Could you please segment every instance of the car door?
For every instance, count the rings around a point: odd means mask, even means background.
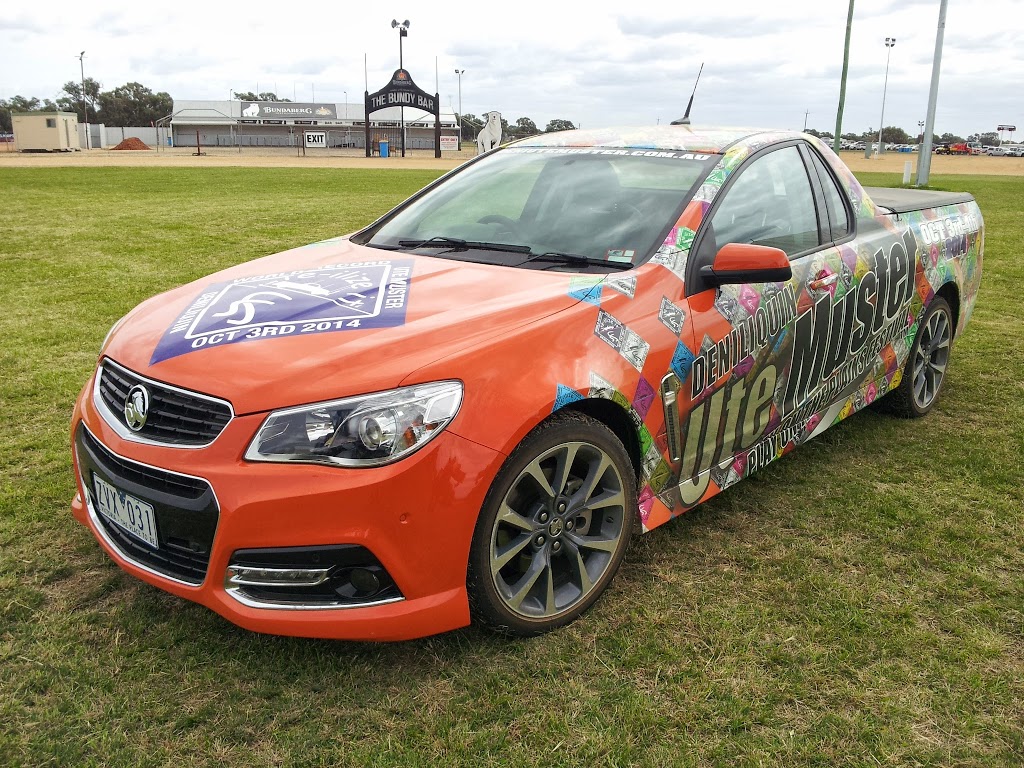
[[[857,273],[871,272],[876,268],[869,251],[842,247],[852,239],[854,219],[849,201],[834,188],[826,195],[811,149],[803,142],[795,141],[767,148],[749,157],[723,188],[698,231],[687,275],[687,291],[696,348],[689,374],[677,391],[679,491],[683,507],[690,506],[749,474],[808,437],[817,426],[821,409],[844,392],[830,390],[833,374],[846,364],[854,333],[864,333],[856,321],[857,304],[845,300]],[[703,284],[700,267],[712,264],[719,249],[727,243],[746,243],[782,249],[789,257],[793,276],[788,282],[731,284],[713,288]]]

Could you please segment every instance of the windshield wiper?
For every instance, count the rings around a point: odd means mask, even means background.
[[[398,245],[404,248],[453,248],[458,250],[473,249],[530,254],[531,250],[529,246],[503,243],[478,241],[468,241],[460,238],[437,236],[428,239],[420,240],[400,240]]]
[[[523,262],[523,264],[535,261],[549,261],[562,264],[570,264],[586,266],[608,267],[618,270],[632,269],[634,265],[630,262],[615,261],[596,258],[574,253],[551,251],[533,254]]]
[[[611,261],[568,252],[549,251],[535,254],[530,247],[526,245],[480,241],[471,241],[454,237],[437,236],[418,240],[408,239],[398,241],[398,248],[448,248],[458,251],[474,249],[525,254],[529,255],[521,264],[537,261],[546,261],[562,264],[603,267],[618,270],[630,269],[634,266],[631,262]]]

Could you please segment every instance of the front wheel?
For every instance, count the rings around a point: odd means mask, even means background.
[[[938,398],[948,364],[953,335],[953,321],[949,305],[943,298],[935,296],[924,313],[899,386],[877,402],[878,409],[903,418],[916,418],[924,416],[931,410]]]
[[[635,475],[625,447],[605,424],[576,412],[556,415],[530,433],[504,464],[489,491],[476,526],[470,556],[467,583],[473,619],[500,632],[518,636],[534,636],[569,623],[588,609],[608,586],[625,553],[638,506]]]

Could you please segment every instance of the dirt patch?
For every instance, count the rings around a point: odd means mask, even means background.
[[[449,170],[476,156],[475,147],[468,147],[460,152],[444,152],[441,159],[434,158],[432,150],[409,150],[406,157],[366,158],[362,150],[308,150],[304,157],[298,149],[261,147],[245,148],[203,148],[203,156],[193,156],[194,148],[173,148],[161,147],[149,152],[114,152],[96,149],[70,153],[30,154],[0,152],[0,167],[114,166],[193,167],[265,167],[410,169]],[[932,175],[1001,175],[1024,176],[1024,158],[981,156],[933,156],[931,168]],[[904,163],[909,160],[916,179],[917,154],[891,153],[869,159],[864,158],[863,152],[842,152],[841,157],[854,172],[882,172],[902,175]]]
[[[137,137],[131,137],[126,139],[110,149],[114,150],[150,150],[150,147]]]
[[[461,152],[444,152],[442,159],[435,159],[433,150],[408,151],[407,157],[366,158],[362,150],[307,150],[306,157],[294,148],[243,148],[241,152],[236,148],[203,148],[203,156],[194,156],[195,149],[190,147],[167,148],[162,147],[150,152],[114,152],[106,150],[88,150],[72,153],[26,155],[18,153],[7,155],[0,153],[0,167],[107,167],[130,166],[173,167],[268,167],[333,168],[414,169],[449,170],[476,156],[475,149]]]
[[[931,163],[931,175],[1003,175],[1020,176],[1024,175],[1024,158],[985,156],[957,156],[933,155]],[[911,162],[912,182],[916,180],[918,161],[918,153],[890,153],[865,159],[863,151],[857,152],[844,151],[839,154],[843,160],[854,173],[863,172],[903,173],[905,162]]]

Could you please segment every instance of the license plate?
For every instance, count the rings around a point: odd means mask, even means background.
[[[155,522],[155,513],[152,505],[118,489],[95,474],[93,476],[96,507],[99,513],[134,537],[139,539],[155,549],[159,548]]]

